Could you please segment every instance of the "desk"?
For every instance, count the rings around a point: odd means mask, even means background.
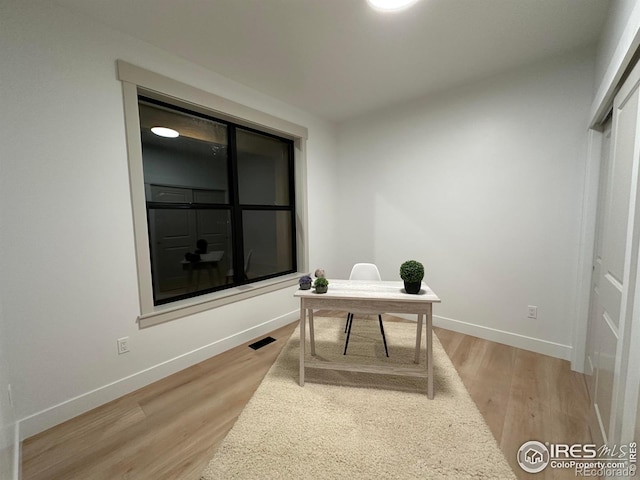
[[[212,287],[222,283],[220,278],[219,265],[225,251],[213,251],[205,254],[200,254],[200,261],[196,262],[192,262],[185,260],[181,261],[182,268],[188,272],[188,290],[190,291],[194,288],[193,279],[193,271],[197,271],[197,276],[195,286],[195,290],[197,290],[200,280],[200,275],[202,270],[205,269],[208,271],[209,279]],[[214,266],[216,279],[213,278],[214,274]]]
[[[313,368],[422,377],[427,377],[427,388],[428,398],[433,399],[432,304],[441,302],[437,295],[424,283],[419,294],[405,294],[403,282],[378,282],[347,280],[329,280],[329,291],[324,294],[318,294],[313,290],[297,290],[293,296],[300,298],[300,386],[304,386],[305,367]],[[313,317],[313,309],[333,309],[356,313],[405,313],[417,315],[415,358],[414,362],[419,363],[423,322],[426,316],[426,359],[427,369],[407,367],[362,365],[320,361],[305,361],[305,345],[307,316],[309,320],[310,354],[315,357],[315,347]]]

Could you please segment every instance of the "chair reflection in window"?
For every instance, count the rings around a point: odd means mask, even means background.
[[[196,249],[194,253],[189,253],[185,254],[185,259],[181,262],[183,269],[188,272],[188,291],[196,291],[200,288],[201,280],[201,273],[204,269],[208,273],[210,288],[221,284],[219,267],[225,251],[216,251],[208,252],[208,242],[204,239],[199,239],[196,244]],[[196,276],[194,283],[193,274],[195,270]]]
[[[248,273],[250,269],[253,250],[249,250],[245,258],[244,271],[242,277],[242,281],[249,281]],[[234,282],[234,271],[233,267],[228,269],[226,277],[226,283],[228,284]]]

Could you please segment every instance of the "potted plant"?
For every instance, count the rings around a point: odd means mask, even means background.
[[[299,282],[300,289],[304,290],[308,290],[311,288],[312,282],[312,278],[308,275],[304,275],[300,277]]]
[[[327,279],[323,277],[317,277],[313,285],[317,294],[326,293],[328,289],[328,285],[329,283]]]
[[[421,288],[421,282],[424,277],[424,267],[420,262],[413,260],[408,260],[403,263],[400,268],[400,275],[404,283],[406,292],[412,294],[418,294]]]

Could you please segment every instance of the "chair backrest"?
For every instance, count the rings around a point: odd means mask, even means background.
[[[371,263],[358,263],[353,266],[349,279],[352,280],[359,280],[380,281],[381,277],[378,269],[376,265]]]
[[[244,271],[245,269],[245,274],[249,271],[250,267],[251,260],[253,251],[253,249],[250,249],[245,259],[245,264]]]

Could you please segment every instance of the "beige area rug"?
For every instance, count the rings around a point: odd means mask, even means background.
[[[299,334],[296,330],[203,473],[203,480],[250,479],[448,479],[472,478],[511,479],[515,477],[487,426],[438,340],[434,335],[434,365],[435,399],[429,400],[426,395],[426,379],[344,372],[307,368],[305,387],[298,386]],[[370,362],[414,365],[415,323],[386,321],[385,328],[390,358],[386,359],[376,316],[355,317],[347,355],[343,356],[345,318],[315,318],[316,353],[321,358],[364,363]],[[423,337],[422,363],[425,357]]]

